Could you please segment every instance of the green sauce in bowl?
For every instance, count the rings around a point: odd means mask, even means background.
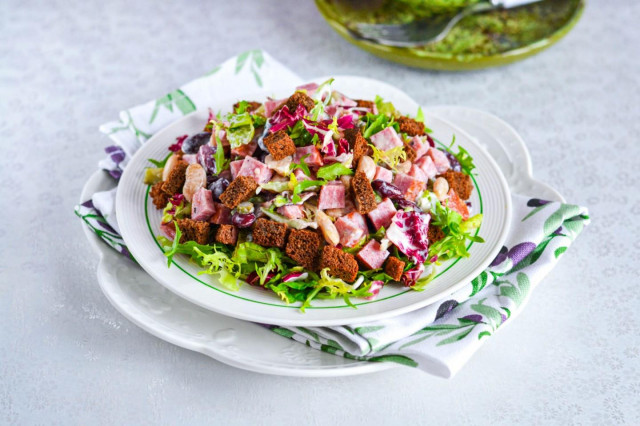
[[[413,48],[401,48],[382,46],[372,42],[353,40],[346,29],[357,23],[405,23],[439,14],[456,14],[460,9],[483,0],[316,0],[317,6],[332,27],[348,40],[370,52],[388,59],[414,66],[441,69],[470,69],[509,63],[538,52],[552,44],[564,35],[578,20],[584,5],[584,0],[547,0],[507,10],[500,9],[468,16],[464,18],[440,41]]]

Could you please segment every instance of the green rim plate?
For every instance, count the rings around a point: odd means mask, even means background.
[[[500,53],[491,55],[475,54],[458,54],[422,51],[418,51],[414,49],[385,46],[372,42],[353,39],[339,17],[337,11],[332,8],[326,0],[315,0],[318,9],[324,18],[335,31],[349,42],[366,51],[387,60],[414,67],[438,70],[461,71],[478,69],[506,65],[534,55],[551,46],[565,36],[575,25],[579,21],[585,6],[586,0],[576,0],[570,15],[564,23],[547,36],[527,45]]]

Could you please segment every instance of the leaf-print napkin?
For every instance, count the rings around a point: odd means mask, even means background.
[[[487,269],[457,292],[424,308],[389,319],[363,324],[315,328],[268,326],[274,332],[320,350],[347,358],[376,362],[387,361],[419,368],[434,375],[451,378],[460,369],[479,347],[505,323],[516,316],[524,307],[533,289],[555,265],[589,220],[587,209],[579,206],[535,199],[514,194],[512,198],[513,209],[512,228],[501,252]],[[232,102],[238,101],[228,88],[240,85],[254,91],[264,88],[267,96],[281,86],[287,89],[302,83],[301,79],[262,50],[252,50],[231,58],[205,75],[157,99],[121,112],[120,120],[101,125],[100,131],[108,135],[116,144],[106,148],[107,157],[98,164],[117,181],[129,159],[142,144],[155,133],[185,115],[225,98]],[[126,256],[131,256],[119,234],[115,208],[115,189],[94,194],[91,199],[76,207],[76,214],[105,242]]]

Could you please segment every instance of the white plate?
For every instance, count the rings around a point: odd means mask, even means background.
[[[426,117],[435,140],[448,145],[455,135],[456,143],[467,149],[474,159],[477,175],[473,177],[475,189],[470,200],[476,211],[485,214],[479,233],[486,243],[471,245],[469,258],[448,262],[439,266],[438,274],[424,291],[416,292],[398,284],[385,286],[375,301],[353,300],[358,309],[352,308],[341,299],[329,300],[315,300],[305,313],[300,313],[299,304],[286,304],[273,293],[245,284],[236,292],[224,288],[214,276],[198,274],[202,269],[184,256],[176,256],[171,267],[167,268],[166,259],[155,237],[160,234],[159,227],[162,213],[154,207],[148,194],[149,187],[143,184],[144,169],[150,165],[148,158],[161,159],[166,155],[168,146],[175,142],[177,136],[200,132],[207,119],[208,111],[198,111],[165,128],[144,144],[128,164],[120,181],[116,201],[116,212],[123,238],[133,256],[148,273],[170,290],[184,298],[205,308],[229,316],[258,323],[304,326],[326,326],[359,323],[394,316],[423,307],[455,291],[488,266],[502,246],[509,226],[511,205],[508,186],[498,166],[488,153],[467,134],[440,118]],[[336,89],[356,98],[373,99],[377,93],[393,103],[399,110],[414,115],[419,106],[402,92],[386,84],[370,79],[338,77],[334,84]],[[212,106],[214,110],[229,108],[228,104]]]
[[[204,354],[232,366],[261,373],[305,377],[332,377],[367,373],[399,366],[393,363],[371,363],[345,359],[306,347],[253,324],[217,314],[178,298],[154,280],[138,266],[103,243],[89,228],[84,226],[85,235],[100,257],[97,276],[101,289],[112,305],[128,319],[148,332],[166,341]],[[512,190],[521,194],[559,201],[563,201],[562,197],[550,187],[532,178],[529,154],[520,136],[507,124],[493,115],[476,110],[458,107],[440,107],[428,109],[433,113],[448,119],[478,137],[479,142],[493,154],[508,180]],[[84,202],[96,191],[111,189],[116,183],[105,173],[99,170],[87,181],[79,201]]]

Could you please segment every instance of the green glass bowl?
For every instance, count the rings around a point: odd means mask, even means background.
[[[570,2],[567,12],[562,16],[561,23],[551,28],[541,37],[529,43],[494,54],[470,53],[435,52],[416,48],[405,48],[385,46],[369,41],[357,40],[352,38],[344,23],[344,18],[334,6],[331,0],[316,0],[316,5],[322,15],[332,28],[346,40],[360,48],[382,58],[410,66],[428,69],[458,71],[478,69],[509,64],[533,55],[551,46],[567,34],[579,20],[585,7],[585,0],[565,0]],[[545,0],[551,2],[558,0]]]

